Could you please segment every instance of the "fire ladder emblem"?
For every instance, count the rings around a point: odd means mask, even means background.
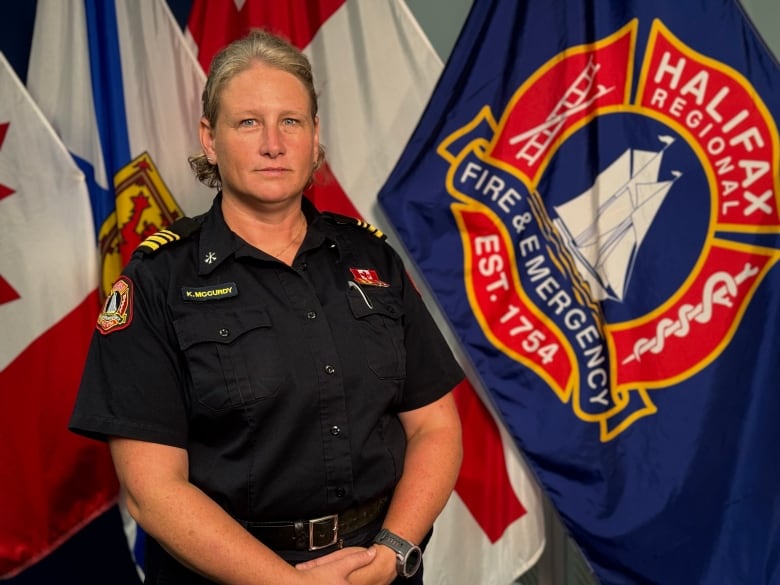
[[[529,165],[534,165],[542,154],[546,152],[551,143],[556,139],[568,118],[584,110],[605,95],[611,92],[614,88],[596,84],[596,74],[601,67],[591,56],[586,66],[567,90],[543,123],[509,139],[511,145],[523,144],[515,156],[516,159],[528,161]]]

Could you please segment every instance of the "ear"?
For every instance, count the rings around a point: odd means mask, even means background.
[[[204,117],[200,119],[199,132],[200,142],[204,153],[208,159],[214,163],[217,163],[217,156],[216,158],[214,131],[207,119]]]
[[[315,115],[314,120],[314,126],[313,149],[313,161],[315,165],[318,161],[319,155],[319,148],[320,144],[319,137],[319,117]]]

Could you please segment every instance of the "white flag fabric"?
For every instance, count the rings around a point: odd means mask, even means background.
[[[407,143],[442,70],[442,62],[403,0],[291,0],[279,3],[250,0],[244,2],[195,0],[187,31],[206,71],[215,52],[253,27],[265,26],[286,36],[310,58],[320,96],[321,141],[327,148],[329,168],[337,184],[311,198],[319,208],[345,212],[351,209],[384,231],[388,225],[377,207],[377,195]],[[513,447],[508,443],[468,382],[455,390],[464,427],[466,458],[457,489],[435,526],[433,537],[425,553],[425,580],[432,585],[508,585],[537,561],[544,547],[544,525],[540,489]]]
[[[542,555],[546,542],[541,489],[505,430],[494,422],[494,418],[473,389],[460,387],[455,393],[464,426],[464,462],[456,489],[434,527],[434,535],[425,553],[426,585],[509,585],[534,566]]]
[[[320,94],[321,137],[327,149],[327,157],[332,171],[343,191],[366,221],[381,226],[385,221],[379,216],[376,195],[395,164],[410,136],[443,68],[442,62],[403,1],[384,1],[347,0],[318,29],[311,42],[302,49],[310,58]]]
[[[0,219],[0,273],[9,286],[17,291],[19,300],[0,305],[3,331],[14,334],[0,336],[0,369],[5,369],[22,350],[85,299],[96,284],[96,263],[90,206],[84,177],[3,57],[0,82],[1,99],[0,122],[3,126],[3,140],[0,144],[0,184],[13,191],[2,199]],[[80,255],[76,263],[70,257],[74,251]]]
[[[198,65],[166,3],[161,0],[151,0],[141,5],[114,0],[96,4],[82,0],[39,0],[27,82],[28,89],[74,156],[86,167],[91,189],[95,218],[101,228],[106,216],[124,204],[122,193],[116,194],[117,172],[127,171],[130,163],[146,152],[166,189],[185,213],[196,214],[208,209],[213,193],[195,179],[187,164],[187,156],[199,151],[198,126],[201,112],[200,97],[206,76]],[[144,193],[162,207],[170,204],[164,195]],[[137,232],[151,217],[143,216],[134,226]],[[167,208],[156,211],[164,216],[175,212]],[[122,229],[125,218],[119,218],[118,227]]]

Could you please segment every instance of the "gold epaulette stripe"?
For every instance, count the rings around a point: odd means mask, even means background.
[[[356,221],[357,225],[367,230],[374,235],[379,238],[383,238],[384,236],[383,232],[374,226],[367,222],[363,220],[357,219]]]
[[[150,250],[155,251],[164,245],[180,239],[181,236],[169,230],[163,230],[146,238],[139,246],[147,246]]]
[[[384,233],[376,227],[362,219],[351,216],[344,215],[331,212],[323,212],[323,215],[327,216],[337,223],[342,224],[354,225],[369,232],[379,239],[385,239],[386,237]]]

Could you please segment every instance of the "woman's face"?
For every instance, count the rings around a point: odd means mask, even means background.
[[[236,202],[251,206],[279,203],[293,199],[300,195],[310,179],[319,149],[318,120],[312,118],[309,94],[301,81],[293,75],[258,61],[229,80],[221,92],[218,119],[215,127],[211,127],[205,119],[201,121],[200,135],[204,151],[219,167],[224,196],[234,198]]]

